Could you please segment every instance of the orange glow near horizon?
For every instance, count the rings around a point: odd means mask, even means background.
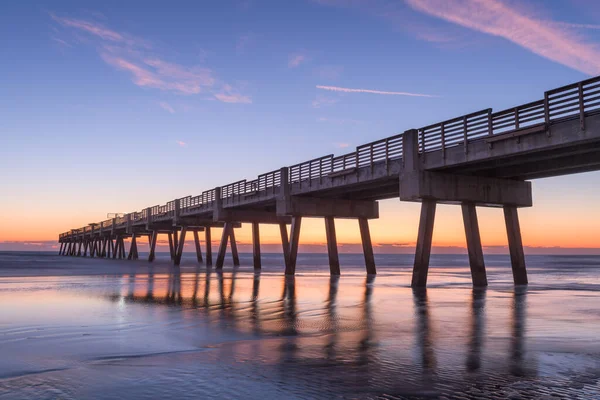
[[[541,247],[585,248],[600,248],[599,217],[590,213],[586,207],[565,207],[557,214],[553,205],[540,202],[533,207],[519,210],[524,246]],[[3,223],[0,227],[0,241],[31,242],[56,240],[59,233],[76,226],[82,226],[89,222],[100,219],[77,212],[72,214],[58,212],[49,214],[35,211],[27,216],[2,212]],[[373,245],[414,246],[418,228],[420,212],[420,203],[401,203],[396,200],[380,201],[380,219],[369,221]],[[438,205],[434,230],[433,245],[444,247],[466,247],[462,216],[460,207],[451,205]],[[479,207],[478,215],[483,246],[507,246],[507,240],[502,209],[498,208],[489,208]],[[320,245],[326,242],[324,223],[321,218],[303,218],[300,242],[305,245],[313,244]],[[357,221],[337,219],[336,224],[337,239],[339,244],[361,244]],[[261,244],[280,244],[279,230],[276,225],[261,225]],[[236,238],[240,244],[251,243],[251,228],[249,224],[243,224],[242,228],[236,230]],[[217,241],[220,237],[221,228],[213,228],[213,241]]]

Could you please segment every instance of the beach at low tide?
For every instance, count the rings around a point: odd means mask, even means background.
[[[600,256],[528,256],[529,286],[514,287],[508,256],[487,256],[489,288],[472,289],[466,255],[433,255],[427,290],[410,289],[412,255],[377,255],[378,276],[366,276],[361,255],[341,255],[342,277],[330,278],[325,254],[299,255],[296,278],[284,277],[281,255],[264,255],[263,270],[256,274],[251,267],[251,255],[242,254],[242,267],[225,266],[222,272],[194,263],[194,256],[186,254],[181,267],[176,269],[163,254],[155,263],[63,257],[47,253],[2,253],[0,258],[0,399],[237,398],[253,399],[372,398],[401,399],[458,398],[561,398],[600,399]]]

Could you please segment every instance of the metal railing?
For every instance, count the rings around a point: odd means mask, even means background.
[[[434,124],[418,129],[419,153],[426,153],[436,151],[444,152],[449,148],[464,146],[466,152],[469,143],[498,135],[539,127],[550,128],[552,124],[569,119],[579,119],[581,129],[585,129],[585,117],[594,113],[600,113],[600,76],[544,92],[544,99],[496,112],[486,109]],[[402,133],[393,136],[358,146],[354,152],[335,157],[332,154],[310,160],[288,167],[288,183],[312,181],[340,173],[351,172],[360,168],[373,167],[377,164],[401,159],[403,155]],[[255,196],[276,194],[281,184],[281,170],[276,170],[260,175],[253,181],[241,180],[221,187],[221,198],[225,204],[232,204],[238,199]],[[180,212],[190,212],[203,207],[210,208],[215,200],[216,193],[215,189],[210,189],[197,196],[189,196],[179,199]],[[150,207],[150,218],[171,218],[175,216],[175,200],[163,205]],[[148,212],[144,210],[115,218],[115,226],[125,225],[130,217],[132,222],[148,221]],[[58,235],[61,239],[77,232],[85,234],[92,231],[90,226]],[[106,220],[104,228],[109,221],[112,228],[112,220]],[[97,226],[94,231],[100,231]]]

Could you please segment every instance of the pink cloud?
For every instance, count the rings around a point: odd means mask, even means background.
[[[498,0],[405,0],[413,9],[458,25],[481,32],[506,39],[536,54],[579,71],[592,75],[600,74],[600,52],[596,46],[586,42],[566,28],[551,22],[539,20]]]
[[[247,96],[238,93],[229,85],[224,85],[222,91],[214,95],[215,98],[222,102],[229,103],[244,103],[248,104],[252,103],[252,99]]]
[[[186,95],[193,95],[205,92],[212,93],[216,99],[229,103],[251,103],[250,97],[236,92],[226,83],[218,80],[211,69],[197,65],[189,66],[167,61],[162,57],[148,50],[152,47],[145,41],[107,28],[97,23],[83,20],[68,18],[63,18],[50,14],[53,19],[62,25],[76,30],[75,34],[82,32],[90,34],[97,42],[100,55],[103,61],[120,71],[125,71],[131,74],[131,80],[137,86],[173,92]],[[173,108],[160,105],[167,111],[174,112]]]
[[[295,68],[297,67],[304,62],[307,61],[307,56],[301,53],[294,53],[296,54],[292,54],[289,56],[288,65],[289,68]]]
[[[172,114],[176,113],[175,112],[174,108],[169,104],[166,102],[159,102],[159,106],[165,110]]]
[[[349,93],[365,93],[385,95],[399,95],[403,96],[424,97],[439,97],[432,95],[415,93],[405,92],[382,91],[378,90],[364,89],[358,89],[330,86],[317,85],[316,88],[323,90],[338,92]]]
[[[181,147],[186,147],[187,145],[188,144],[184,142],[179,140],[174,141]]]

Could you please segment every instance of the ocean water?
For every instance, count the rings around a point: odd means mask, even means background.
[[[342,277],[330,278],[325,254],[300,254],[295,278],[284,277],[281,255],[264,254],[263,270],[256,274],[251,267],[251,255],[242,254],[242,267],[226,265],[222,273],[194,262],[196,257],[186,254],[181,267],[175,269],[163,254],[155,263],[64,257],[46,253],[0,253],[0,399],[112,399],[169,398],[318,399],[342,398],[361,399],[600,399],[600,256],[528,256],[529,286],[513,287],[508,256],[486,257],[489,285],[488,289],[472,289],[466,255],[433,255],[428,289],[413,291],[410,287],[412,255],[376,255],[379,275],[367,278],[361,255],[341,255]]]

